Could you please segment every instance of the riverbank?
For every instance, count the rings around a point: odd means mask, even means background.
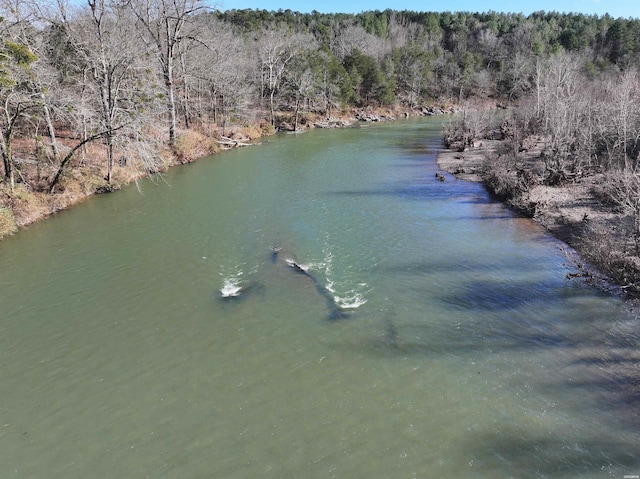
[[[503,185],[510,180],[496,179],[496,175],[516,175],[503,162],[507,145],[505,140],[483,138],[470,140],[466,146],[455,145],[438,153],[437,162],[439,168],[462,180],[482,182],[490,192],[522,216],[529,217],[541,225],[551,234],[571,247],[580,257],[566,250],[569,258],[576,265],[577,273],[571,277],[580,277],[611,292],[623,294],[630,298],[637,298],[640,294],[638,284],[640,277],[640,260],[629,251],[627,231],[630,218],[622,213],[612,202],[605,201],[601,192],[603,179],[601,174],[595,173],[578,177],[571,181],[552,186],[543,184],[525,185],[515,179],[511,190]],[[542,155],[542,141],[538,142],[525,151],[520,151],[518,157],[525,170],[538,168]]]
[[[292,112],[278,112],[275,119],[275,126],[265,119],[257,119],[249,124],[228,126],[223,128],[215,125],[201,125],[179,131],[174,146],[158,147],[152,159],[131,158],[121,155],[113,168],[111,181],[107,182],[105,175],[106,157],[101,143],[90,143],[76,155],[54,189],[50,191],[49,185],[57,170],[59,159],[48,157],[41,138],[15,138],[14,143],[14,154],[20,165],[17,183],[13,187],[6,181],[0,183],[0,239],[60,211],[68,208],[96,194],[112,192],[148,176],[160,175],[169,168],[198,160],[228,149],[256,145],[260,139],[280,132],[306,130],[316,128],[340,128],[351,127],[359,123],[390,121],[403,117],[436,115],[453,113],[456,108],[438,105],[421,108],[371,108],[347,110],[326,115],[303,113],[296,118]],[[60,132],[57,142],[63,152],[69,151],[80,141],[68,132]],[[155,145],[162,144],[162,131],[147,132]]]

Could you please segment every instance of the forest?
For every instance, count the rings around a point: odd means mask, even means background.
[[[542,11],[528,15],[494,12],[456,12],[370,11],[357,14],[252,10],[218,10],[205,0],[87,0],[78,4],[60,0],[0,0],[0,152],[2,159],[0,190],[0,236],[94,193],[110,191],[140,177],[160,173],[172,164],[184,162],[285,129],[296,130],[363,114],[418,115],[455,107],[465,112],[454,129],[463,145],[498,131],[511,142],[507,178],[493,178],[506,191],[522,191],[535,184],[558,185],[573,182],[586,175],[602,174],[608,186],[598,194],[634,221],[625,233],[631,241],[629,249],[637,257],[640,250],[640,179],[637,172],[640,149],[640,20]],[[518,156],[532,142],[542,142],[542,166],[530,168]]]

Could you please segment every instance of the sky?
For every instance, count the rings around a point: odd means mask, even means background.
[[[358,13],[371,10],[384,10],[388,8],[395,10],[431,11],[440,12],[445,11],[486,12],[491,11],[500,12],[529,14],[535,11],[554,11],[562,13],[575,13],[594,14],[600,16],[607,14],[615,18],[640,18],[640,0],[537,0],[533,1],[525,0],[438,0],[434,1],[404,0],[224,0],[214,0],[215,4],[220,10],[241,9],[264,9],[272,11],[289,9],[295,11],[305,13],[315,10],[322,13]]]

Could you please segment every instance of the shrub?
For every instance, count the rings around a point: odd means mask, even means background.
[[[500,199],[506,200],[510,200],[518,194],[519,185],[515,156],[506,154],[504,155],[493,155],[485,160],[482,170],[482,177],[483,181],[489,190]]]
[[[491,193],[522,214],[529,216],[534,216],[536,209],[536,205],[530,201],[530,191],[532,187],[540,182],[533,168],[521,162],[516,155],[509,153],[488,157],[485,161],[481,172],[481,176],[485,185]]]
[[[22,184],[18,184],[11,195],[12,214],[14,222],[18,226],[23,226],[33,222],[49,214],[49,208],[43,196],[35,193]]]
[[[581,254],[608,275],[615,283],[619,284],[629,297],[640,298],[640,259],[630,251],[634,246],[627,241],[633,228],[629,218],[616,218],[607,222],[597,222],[589,224],[583,238],[584,246],[581,250]]]

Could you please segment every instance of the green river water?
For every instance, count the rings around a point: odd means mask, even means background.
[[[262,145],[224,153],[171,171],[161,178],[95,198],[0,242],[0,478],[181,478],[593,478],[640,475],[640,324],[624,303],[576,279],[565,278],[574,268],[560,245],[529,220],[517,219],[476,184],[454,180],[436,181],[435,151],[440,147],[441,120],[408,120],[363,128],[310,132],[267,139]],[[306,274],[291,267],[292,260],[307,270]]]

